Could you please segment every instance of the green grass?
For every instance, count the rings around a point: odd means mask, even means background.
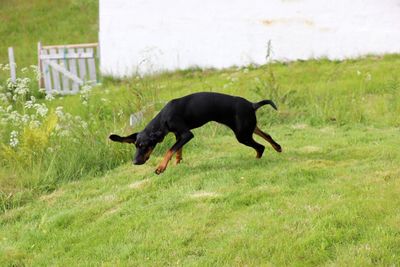
[[[30,65],[37,65],[37,44],[40,40],[43,45],[54,45],[76,43],[97,42],[98,28],[98,0],[59,0],[55,1],[43,0],[2,0],[0,3],[0,63],[8,63],[7,47],[14,47],[15,60],[18,66],[22,67],[26,67]]]
[[[356,125],[350,128],[332,126],[314,127],[303,125],[284,125],[272,127],[268,130],[284,146],[284,153],[279,154],[268,148],[262,160],[256,160],[254,151],[238,144],[224,128],[215,126],[222,133],[212,138],[200,135],[205,132],[197,129],[195,138],[184,151],[184,162],[177,166],[170,166],[162,176],[153,175],[154,168],[162,157],[155,156],[144,166],[124,165],[99,178],[70,183],[20,208],[8,211],[0,217],[0,247],[3,251],[0,262],[3,266],[9,264],[44,265],[138,265],[143,266],[178,265],[211,266],[301,265],[312,266],[318,265],[359,266],[377,265],[386,266],[400,262],[399,174],[400,162],[398,128],[381,129]]]
[[[393,265],[400,261],[399,181],[400,171],[398,108],[399,104],[398,92],[399,54],[339,62],[315,60],[242,69],[183,71],[121,81],[106,80],[90,97],[88,106],[83,106],[78,96],[56,99],[49,106],[64,105],[66,110],[89,121],[90,132],[76,143],[68,138],[61,141],[60,158],[54,165],[41,164],[33,175],[28,171],[17,174],[14,181],[34,177],[38,182],[15,188],[31,197],[8,207],[0,216],[0,265],[190,265],[198,266],[265,265],[336,265],[340,266]],[[154,171],[166,150],[174,141],[171,135],[157,147],[148,163],[134,167],[130,163],[133,152],[132,146],[107,142],[109,132],[125,134],[142,129],[167,100],[195,91],[217,91],[244,96],[253,101],[271,97],[279,105],[278,113],[267,106],[258,111],[259,127],[271,134],[282,146],[285,152],[276,154],[262,139],[256,139],[268,147],[262,160],[255,159],[255,151],[238,143],[229,129],[214,123],[194,130],[195,138],[184,148],[184,162],[176,167],[172,162],[164,174],[157,176]],[[153,101],[142,124],[133,129],[126,126],[130,112]],[[39,173],[51,174],[45,180]]]
[[[104,77],[102,86],[95,88],[84,105],[80,96],[59,97],[51,102],[38,100],[50,109],[39,128],[18,127],[20,144],[15,148],[10,147],[10,133],[16,126],[12,123],[2,123],[0,129],[0,266],[154,266],[167,265],[200,266],[317,266],[397,266],[400,261],[400,183],[400,138],[400,55],[395,54],[340,61],[322,59],[218,70],[202,70],[197,68],[145,77],[131,77],[121,81]],[[184,147],[182,164],[174,166],[173,162],[161,176],[154,175],[154,170],[165,152],[174,142],[171,134],[157,147],[146,165],[132,166],[130,162],[134,151],[132,146],[108,142],[107,137],[110,133],[126,134],[140,130],[170,99],[199,91],[213,91],[243,96],[252,101],[270,98],[278,105],[279,111],[264,106],[257,113],[259,127],[269,133],[283,148],[283,153],[276,153],[263,139],[255,138],[267,147],[263,159],[255,160],[255,151],[238,143],[229,129],[214,122],[194,131],[195,137]],[[39,39],[46,44],[92,42],[97,40],[97,1],[7,1],[0,2],[0,32],[3,37],[0,42],[0,63],[7,62],[6,47],[14,45],[18,66],[36,64],[36,43]],[[88,124],[85,130],[72,120],[67,136],[57,135],[55,109],[59,106]],[[127,125],[130,114],[146,106],[144,121],[132,129]],[[24,102],[12,104],[22,113]],[[0,86],[4,86],[4,76],[0,76]],[[0,102],[0,107],[7,108],[8,104]],[[40,96],[34,87],[33,95]]]

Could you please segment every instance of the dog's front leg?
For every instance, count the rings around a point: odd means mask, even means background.
[[[179,133],[179,137],[175,144],[168,150],[164,157],[162,161],[157,168],[155,172],[157,174],[164,172],[167,167],[168,164],[174,153],[182,149],[182,147],[194,137],[193,133],[189,131],[187,131],[180,134]]]

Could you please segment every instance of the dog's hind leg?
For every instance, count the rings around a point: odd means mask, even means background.
[[[254,132],[254,133],[258,135],[270,143],[274,149],[278,152],[282,152],[282,149],[280,145],[274,141],[270,135],[266,133],[261,130],[256,126]]]
[[[251,147],[255,149],[257,153],[256,156],[256,158],[261,158],[263,154],[265,147],[254,140],[251,135],[244,135],[246,136],[236,134],[236,137],[239,142],[247,146]]]
[[[240,143],[255,149],[257,153],[255,158],[261,158],[263,154],[265,147],[254,140],[252,134],[253,134],[253,130],[256,125],[256,119],[254,111],[246,112],[246,110],[242,110],[241,113],[237,114],[236,120],[234,125],[228,125],[234,132],[237,139]]]
[[[183,148],[182,147],[176,151],[176,164],[179,164],[182,160],[183,159],[182,156],[182,150]],[[179,135],[177,134],[175,134],[176,139],[177,143],[180,139]]]
[[[182,160],[182,149],[181,147],[178,151],[177,149],[176,156],[176,164],[179,164]]]

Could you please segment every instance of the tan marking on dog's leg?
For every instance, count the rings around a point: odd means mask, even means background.
[[[182,160],[182,148],[178,150],[176,154],[176,164],[179,164]]]
[[[168,163],[172,157],[174,153],[172,150],[168,150],[164,157],[162,161],[157,168],[155,172],[156,174],[160,174],[166,170]]]
[[[282,149],[280,145],[274,141],[270,135],[266,133],[265,133],[256,126],[254,133],[258,135],[270,143],[274,149],[278,152],[282,152]]]

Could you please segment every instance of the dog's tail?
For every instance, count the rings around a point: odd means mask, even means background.
[[[262,106],[268,104],[272,106],[276,111],[277,109],[277,108],[275,104],[272,100],[263,100],[261,101],[256,103],[252,103],[254,110],[256,110]]]

